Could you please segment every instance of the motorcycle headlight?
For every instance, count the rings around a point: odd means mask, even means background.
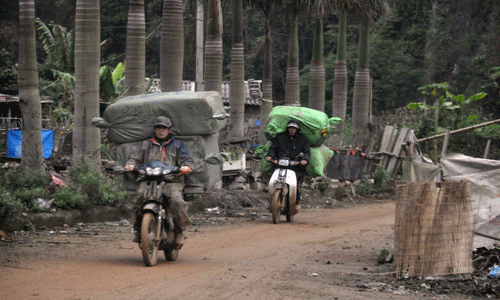
[[[139,174],[140,174],[144,175],[146,172],[144,169],[140,169],[138,170]]]
[[[289,164],[289,160],[284,159],[280,159],[278,162],[278,165],[283,166],[288,166]]]
[[[171,171],[166,169],[164,170],[163,170],[162,174],[165,175],[169,174],[170,172]]]
[[[153,169],[152,170],[152,175],[155,176],[159,176],[161,174],[162,170],[162,168],[161,167],[157,167]]]

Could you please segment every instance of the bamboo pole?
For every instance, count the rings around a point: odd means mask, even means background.
[[[490,125],[498,123],[500,123],[500,119],[497,119],[497,120],[486,122],[481,124],[477,124],[472,126],[459,129],[452,131],[450,131],[450,134],[453,134],[462,132]],[[433,136],[420,139],[419,139],[416,141],[420,143],[422,142],[439,138],[443,137],[447,134],[446,133],[442,133],[442,134],[435,135]]]
[[[491,139],[488,139],[484,155],[484,159],[488,159],[487,158],[489,154],[491,143]]]
[[[442,153],[441,155],[443,158],[446,154],[449,141],[450,131],[449,127],[448,129],[447,127],[446,130],[445,137],[442,149]]]

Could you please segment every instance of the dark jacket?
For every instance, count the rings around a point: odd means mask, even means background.
[[[156,160],[180,167],[183,166],[188,166],[192,167],[193,163],[193,160],[186,146],[181,141],[171,138],[167,141],[161,144],[154,138],[144,141],[138,151],[132,154],[126,164],[127,165],[132,165],[136,166],[147,162]],[[180,176],[173,182],[183,182],[184,176]]]
[[[278,159],[286,157],[292,160],[296,160],[296,157],[301,153],[303,153],[302,159],[309,162],[310,156],[310,145],[308,139],[303,135],[301,133],[299,128],[294,136],[290,136],[288,133],[288,129],[284,132],[280,134],[273,140],[271,145],[267,153],[267,156],[270,156],[274,159]],[[296,166],[291,168],[300,172],[305,173],[305,166]]]

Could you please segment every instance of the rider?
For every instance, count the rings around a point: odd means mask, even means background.
[[[299,156],[301,156],[300,164],[289,168],[295,171],[297,179],[297,195],[295,212],[299,212],[300,208],[299,204],[300,198],[301,184],[306,172],[306,166],[310,158],[310,145],[308,139],[300,133],[301,126],[299,121],[295,119],[291,119],[287,124],[286,131],[280,134],[273,140],[265,158],[268,162],[274,159],[279,159],[285,157],[295,160]]]
[[[167,116],[159,116],[153,121],[154,137],[144,141],[139,149],[131,155],[125,165],[125,169],[133,170],[135,166],[151,161],[162,161],[168,164],[180,167],[180,175],[186,175],[190,173],[193,160],[187,148],[181,141],[177,140],[172,137],[172,122]],[[180,176],[166,183],[163,188],[163,194],[171,200],[169,206],[172,211],[174,223],[175,243],[180,247],[184,244],[184,237],[182,233],[191,222],[187,212],[187,205],[183,199],[184,177]],[[134,242],[140,242],[140,221],[136,218],[134,222]],[[142,199],[138,199],[135,207],[139,210]]]

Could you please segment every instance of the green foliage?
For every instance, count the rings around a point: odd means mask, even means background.
[[[25,208],[23,204],[20,200],[16,198],[4,187],[0,187],[0,227],[6,224],[9,220],[15,216],[19,215]]]
[[[356,186],[356,193],[361,196],[367,196],[372,194],[373,189],[373,185],[370,180],[364,179],[362,179],[360,183]]]
[[[121,181],[116,181],[104,175],[102,172],[94,170],[93,166],[88,162],[81,162],[80,164],[71,168],[70,175],[74,183],[78,188],[77,190],[87,197],[88,201],[93,205],[100,206],[113,206],[124,203],[128,197]]]
[[[2,78],[2,82],[0,85],[0,93],[10,95],[17,95],[18,93],[17,77],[18,77],[17,73],[17,69],[15,64],[12,60],[11,55],[6,49],[0,49],[0,78]]]
[[[380,188],[383,186],[384,182],[386,182],[390,180],[390,176],[385,168],[381,167],[378,167],[371,175],[374,181],[374,187],[376,188]]]
[[[119,95],[123,93],[124,87],[124,65],[120,62],[113,71],[110,66],[102,66],[100,70],[100,98],[106,101],[112,101],[116,99]]]
[[[53,195],[52,196],[54,199],[53,205],[57,207],[63,209],[75,209],[84,210],[91,206],[86,195],[82,194],[80,188],[73,186],[64,186]]]
[[[101,206],[115,206],[127,203],[129,200],[122,181],[111,178],[99,171],[94,170],[90,163],[83,162],[77,166],[70,169],[70,179],[66,181],[66,185],[61,188],[54,189],[50,184],[52,179],[47,172],[43,170],[37,173],[29,173],[22,168],[8,171],[0,170],[0,226],[23,211],[36,212],[45,211],[36,204],[37,198],[45,200],[54,199],[53,204],[56,208],[65,209],[75,209],[84,210],[92,207]],[[49,185],[52,192],[49,192]]]

